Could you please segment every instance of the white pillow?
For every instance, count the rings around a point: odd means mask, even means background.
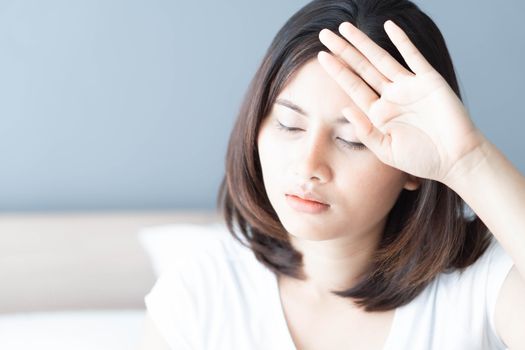
[[[44,350],[120,350],[137,349],[140,344],[142,334],[145,311],[141,309],[126,309],[124,310],[93,310],[25,313],[11,314],[0,314],[0,349],[21,350],[39,349]]]
[[[193,224],[186,223],[182,224],[174,224],[154,226],[142,228],[137,235],[140,243],[148,255],[152,264],[154,272],[157,277],[167,268],[175,264],[182,259],[185,259],[198,252],[209,249],[215,245],[220,244],[220,240],[226,235],[230,235],[225,224],[221,223],[203,224]]]

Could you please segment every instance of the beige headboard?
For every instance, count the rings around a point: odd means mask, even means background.
[[[142,308],[144,296],[152,286],[155,279],[150,263],[137,238],[137,233],[142,227],[173,223],[208,223],[220,221],[219,215],[215,212],[159,211],[132,212],[7,214],[0,214],[0,313],[77,309],[95,309]]]

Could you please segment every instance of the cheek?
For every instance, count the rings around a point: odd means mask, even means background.
[[[278,131],[271,123],[270,116],[263,124],[262,124],[258,135],[257,142],[262,171],[268,173],[269,175],[276,172],[282,173],[290,162],[287,155],[290,153],[290,144],[279,133],[282,131]],[[277,174],[280,176],[283,174]]]
[[[381,171],[370,174],[364,179],[364,183],[368,188],[371,194],[372,194],[376,197],[380,197],[386,199],[384,200],[389,200],[393,198],[397,198],[397,195],[400,191],[402,187],[402,175],[395,171],[391,171],[387,170],[385,171]]]
[[[347,204],[354,210],[358,207],[362,213],[367,213],[374,212],[380,216],[386,214],[394,204],[402,189],[404,184],[404,174],[400,171],[387,166],[377,160],[372,162],[368,162],[364,161],[360,167],[354,166],[346,168],[344,172],[346,174],[337,187],[341,189],[346,189]]]
[[[282,159],[278,156],[282,153],[279,152],[280,146],[271,136],[266,130],[262,129],[257,139],[259,157],[264,183],[268,196],[271,197],[271,191],[275,186],[281,172],[282,172],[281,165]]]

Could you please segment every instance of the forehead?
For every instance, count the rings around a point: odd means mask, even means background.
[[[341,116],[341,110],[351,104],[351,99],[339,85],[336,81],[329,76],[319,63],[315,57],[299,68],[290,79],[277,97],[291,101],[299,106],[309,114],[321,118],[333,119]]]

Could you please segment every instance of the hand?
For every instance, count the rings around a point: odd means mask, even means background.
[[[469,154],[481,146],[483,137],[471,120],[461,101],[445,80],[428,62],[412,43],[402,29],[390,21],[386,21],[384,26],[386,32],[412,71],[406,69],[386,51],[377,45],[361,31],[348,22],[342,23],[339,28],[340,33],[348,42],[328,29],[323,29],[319,35],[321,41],[337,58],[327,52],[321,51],[318,56],[319,62],[327,72],[351,98],[354,103],[343,110],[343,114],[355,128],[356,136],[384,163],[416,176],[445,182],[451,171]]]

